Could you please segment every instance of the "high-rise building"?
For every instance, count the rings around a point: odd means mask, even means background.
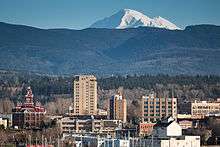
[[[32,91],[30,87],[27,88],[27,93],[25,96],[25,101],[22,105],[22,103],[18,103],[16,107],[12,109],[12,124],[14,127],[23,128],[40,128],[44,119],[46,112],[45,108],[41,106],[39,102],[37,102],[34,106],[33,97]]]
[[[110,113],[110,119],[122,120],[124,124],[127,120],[127,103],[125,98],[122,92],[122,90],[120,90],[119,89],[118,94],[114,95],[110,98],[110,103],[109,107]]]
[[[175,98],[160,98],[155,96],[155,94],[151,94],[148,96],[143,96],[142,99],[142,122],[155,122],[159,120],[163,117],[166,117],[171,116],[174,118],[178,117],[177,116],[177,99]]]
[[[92,75],[79,75],[81,76],[76,76],[74,82],[74,87],[73,108],[73,114],[76,115],[96,115],[97,113],[97,84],[96,77]]]

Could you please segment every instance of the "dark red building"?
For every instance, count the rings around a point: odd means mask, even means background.
[[[40,105],[41,104],[37,102],[35,105],[33,101],[33,96],[32,91],[30,87],[27,88],[27,93],[25,96],[25,101],[22,105],[22,103],[18,103],[16,107],[12,109],[12,123],[13,127],[24,128],[40,128],[43,122],[46,112],[45,108]]]

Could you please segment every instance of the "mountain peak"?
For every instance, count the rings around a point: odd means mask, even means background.
[[[161,28],[172,29],[170,30],[180,29],[179,27],[165,19],[159,16],[158,17],[154,17],[153,19],[147,16],[142,13],[135,10],[129,9],[121,9],[121,10],[111,16],[98,21],[91,25],[90,28],[103,28],[118,29],[131,28],[135,28],[141,26],[156,27]]]
[[[142,13],[132,9],[126,9],[128,8],[124,9],[121,9],[119,12],[121,11],[125,13],[131,13],[142,14]]]

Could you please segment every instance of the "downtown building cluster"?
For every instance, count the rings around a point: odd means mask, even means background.
[[[55,118],[63,139],[70,137],[73,137],[81,143],[87,144],[91,141],[99,142],[101,137],[101,142],[105,144],[106,140],[110,144],[117,146],[115,143],[122,144],[126,147],[132,146],[132,144],[136,144],[136,146],[143,146],[152,144],[157,147],[161,147],[165,146],[170,147],[170,142],[175,145],[179,144],[178,147],[191,146],[200,147],[200,136],[184,136],[182,133],[182,129],[192,128],[194,123],[190,124],[192,117],[180,117],[177,113],[177,98],[171,97],[157,97],[156,93],[153,92],[148,95],[142,96],[141,101],[141,107],[135,109],[140,109],[141,115],[140,120],[137,125],[132,125],[127,119],[127,100],[121,86],[112,96],[108,98],[108,109],[105,110],[98,108],[97,79],[92,75],[80,75],[74,77],[73,86],[72,102],[69,106],[69,112],[57,117],[53,115],[51,118]],[[31,88],[28,87],[24,103],[18,103],[12,111],[12,126],[15,128],[36,129],[40,129],[46,116],[46,109],[40,105],[37,101],[34,104],[34,97]],[[191,104],[192,116],[198,118],[199,113],[201,116],[199,118],[203,118],[207,113],[211,114],[219,109],[218,102],[209,104],[208,102],[195,102]],[[142,139],[147,135],[149,139]],[[5,124],[3,120],[0,121]]]
[[[73,84],[73,102],[69,109],[69,114],[61,119],[58,120],[61,130],[64,135],[73,134],[82,134],[95,135],[99,134],[101,136],[105,136],[105,137],[109,136],[116,137],[117,131],[115,130],[120,130],[123,128],[123,124],[125,124],[127,120],[127,108],[126,99],[122,95],[122,91],[112,96],[109,100],[109,111],[97,108],[97,100],[98,102],[97,93],[97,81],[95,76],[91,75],[82,75],[78,76],[75,76]]]
[[[153,145],[157,147],[170,146],[170,142],[175,145],[179,147],[187,146],[191,146],[200,147],[200,136],[183,136],[181,127],[176,120],[177,120],[177,99],[173,97],[172,98],[156,97],[155,92],[147,96],[143,96],[141,102],[141,108],[136,108],[141,110],[141,120],[138,126],[131,127],[127,127],[128,124],[127,119],[127,101],[125,96],[123,92],[123,88],[119,88],[117,92],[109,98],[108,111],[105,113],[106,110],[102,110],[97,107],[98,100],[97,95],[97,84],[96,77],[89,75],[79,75],[81,76],[76,76],[74,82],[73,103],[70,107],[70,113],[66,116],[58,120],[58,122],[64,137],[72,136],[80,138],[81,135],[84,135],[83,140],[81,137],[81,141],[88,145],[92,141],[99,142],[98,137],[104,138],[104,145],[107,139],[107,141],[110,146],[122,146],[127,147],[132,146],[138,146]],[[141,140],[141,136],[145,136],[146,135],[150,136],[149,139]],[[122,145],[116,145],[116,141],[117,142]],[[152,142],[153,137],[156,139]]]

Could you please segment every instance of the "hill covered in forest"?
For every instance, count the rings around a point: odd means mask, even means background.
[[[14,70],[29,71],[50,74],[60,74],[58,75],[70,74],[93,73],[101,75],[105,75],[148,74],[156,74],[160,73],[167,74],[187,74],[191,75],[202,74],[220,74],[220,26],[206,25],[189,26],[182,30],[169,30],[160,28],[144,27],[124,29],[104,29],[92,28],[81,30],[59,29],[42,29],[21,25],[16,25],[4,23],[0,23],[0,69],[9,70]]]

